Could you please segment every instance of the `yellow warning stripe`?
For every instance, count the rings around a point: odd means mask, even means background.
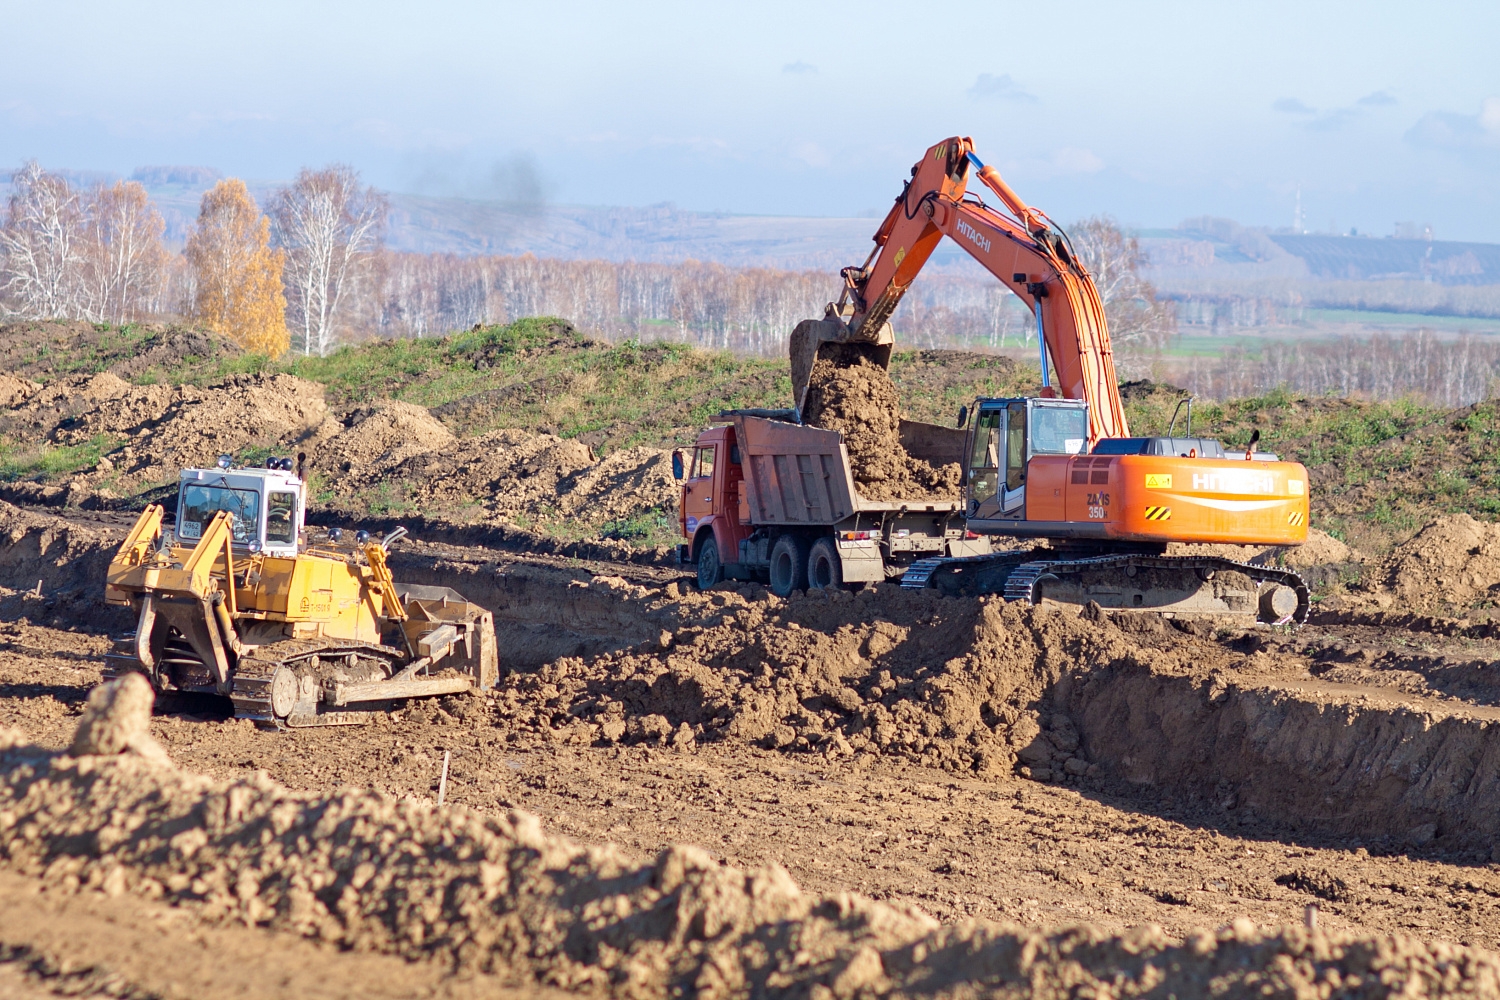
[[[1300,526],[1303,522],[1303,514],[1299,511],[1291,511],[1288,516],[1288,524],[1294,526]]]
[[[1163,506],[1148,506],[1145,511],[1145,516],[1147,520],[1165,521],[1171,518],[1171,508]]]

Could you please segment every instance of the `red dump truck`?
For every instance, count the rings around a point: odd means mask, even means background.
[[[706,589],[725,579],[767,582],[773,592],[783,597],[798,589],[852,587],[900,576],[913,560],[926,557],[986,554],[991,550],[989,540],[966,532],[962,501],[926,498],[874,501],[860,496],[840,433],[798,424],[780,411],[730,411],[719,415],[726,423],[703,432],[689,453],[673,453],[674,476],[682,482],[679,520],[686,542],[679,545],[679,562],[696,566],[700,588]],[[910,454],[938,466],[962,461],[965,431],[905,420],[900,423],[900,441]]]

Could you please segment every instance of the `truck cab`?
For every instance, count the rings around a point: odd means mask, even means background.
[[[180,475],[175,537],[183,544],[194,545],[220,510],[230,513],[232,544],[237,556],[258,553],[287,558],[296,557],[305,513],[305,483],[293,470],[291,458],[268,458],[265,468],[234,468],[228,456],[222,456],[214,469],[184,469]]]
[[[691,449],[674,455],[674,473],[682,483],[682,495],[679,507],[679,520],[682,536],[691,540],[684,547],[681,562],[697,563],[707,541],[712,540],[719,565],[735,562],[740,542],[751,534],[751,528],[740,520],[740,491],[744,477],[742,459],[733,424],[708,429],[701,434]]]

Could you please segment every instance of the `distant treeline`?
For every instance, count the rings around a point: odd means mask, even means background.
[[[1455,339],[1441,339],[1426,331],[1400,336],[1377,335],[1367,340],[1346,337],[1336,341],[1270,342],[1258,354],[1232,347],[1216,358],[1196,358],[1172,368],[1169,378],[1202,399],[1227,399],[1253,396],[1281,387],[1303,395],[1361,396],[1373,399],[1393,399],[1413,394],[1439,406],[1458,407],[1490,398],[1500,389],[1500,344],[1488,337],[1462,336]]]
[[[609,339],[673,340],[744,353],[777,356],[784,354],[787,335],[802,319],[822,317],[826,303],[837,298],[841,284],[837,275],[822,272],[743,268],[691,261],[677,264],[542,259],[527,255],[516,257],[400,253],[385,256],[380,295],[352,307],[367,312],[364,322],[353,323],[378,336],[413,337],[439,336],[456,329],[538,315],[566,316],[584,329]],[[1015,297],[998,284],[936,276],[910,293],[893,319],[905,347],[1018,347],[1035,341],[1030,315]]]
[[[0,317],[128,322],[178,316],[226,335],[252,352],[326,354],[337,345],[377,337],[425,337],[535,315],[562,315],[605,339],[673,340],[746,353],[779,356],[798,321],[819,317],[843,287],[837,273],[738,267],[692,261],[670,264],[387,252],[383,239],[389,209],[382,194],[361,184],[356,172],[344,165],[301,171],[293,184],[273,192],[265,213],[240,180],[224,178],[205,194],[184,254],[167,250],[162,217],[139,179],[112,184],[49,170],[32,161],[15,174],[0,225]],[[994,280],[929,274],[911,290],[892,319],[903,347],[1019,348],[1035,344],[1034,325],[1024,305]],[[1137,272],[1144,260],[1137,243],[1108,218],[1094,218],[1074,228],[1074,246],[1096,277],[1116,343],[1162,347],[1175,329],[1174,311]],[[171,168],[153,168],[140,178],[174,183],[212,179]]]
[[[1500,317],[1500,285],[1453,285],[1401,280],[1313,280],[1293,278],[1262,278],[1254,279],[1163,279],[1157,295],[1176,304],[1179,322],[1218,328],[1245,328],[1269,325],[1289,325],[1304,322],[1306,309],[1334,309],[1482,318]]]
[[[420,337],[528,316],[558,314],[608,338],[669,339],[754,354],[782,355],[788,335],[800,320],[822,317],[826,303],[838,297],[842,282],[835,273],[732,267],[694,261],[672,264],[541,259],[528,255],[516,257],[402,253],[385,255],[378,295],[350,308],[367,310],[362,322],[353,324],[381,336]],[[1019,298],[993,279],[929,274],[914,284],[891,319],[903,347],[1022,348],[1035,343],[1034,319]],[[1136,242],[1107,217],[1095,217],[1073,227],[1073,244],[1096,279],[1115,343],[1156,349],[1165,346],[1176,329],[1175,312],[1137,272],[1145,260]]]

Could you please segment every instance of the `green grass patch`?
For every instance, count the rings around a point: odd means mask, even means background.
[[[26,479],[43,480],[66,476],[95,467],[104,455],[119,445],[120,439],[101,433],[79,445],[59,446],[44,443],[39,445],[22,445],[7,439],[0,439],[0,481],[11,482]]]

